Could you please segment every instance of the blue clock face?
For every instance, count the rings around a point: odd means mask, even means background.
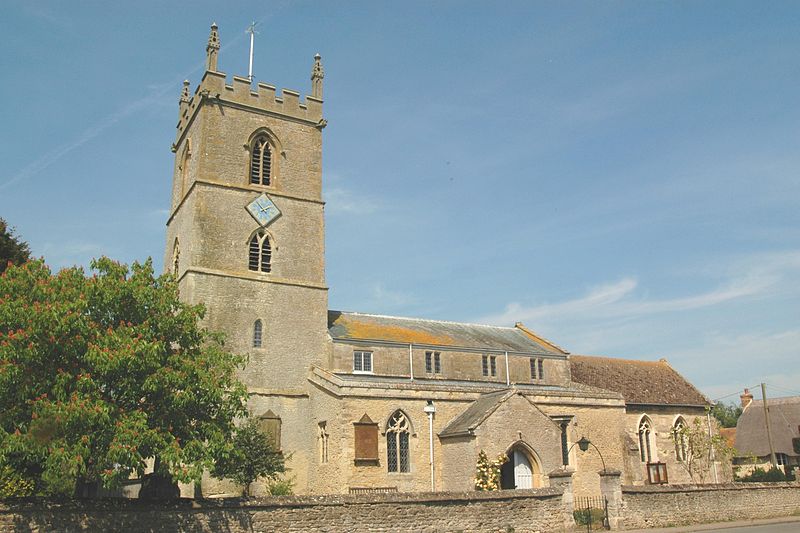
[[[262,193],[262,194],[248,204],[246,208],[248,211],[262,227],[265,227],[275,220],[282,213],[267,195]]]

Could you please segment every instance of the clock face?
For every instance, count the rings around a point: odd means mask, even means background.
[[[246,208],[248,211],[262,227],[266,227],[268,225],[281,215],[280,211],[270,198],[265,194],[263,193],[248,204]]]

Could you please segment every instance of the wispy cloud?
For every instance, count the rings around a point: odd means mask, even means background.
[[[363,195],[357,194],[350,190],[340,187],[333,187],[328,189],[325,194],[326,208],[326,213],[333,215],[358,213],[362,215],[372,213],[378,210],[379,204],[378,200]]]
[[[55,148],[34,160],[0,184],[0,191],[14,184],[31,178],[82,146],[91,141],[125,119],[134,115],[143,110],[159,104],[167,94],[173,92],[177,95],[177,89],[183,80],[204,67],[204,61],[195,64],[185,75],[168,82],[147,85],[148,95],[128,103],[86,128],[75,138]],[[243,39],[243,34],[239,34],[222,47],[222,51],[234,45]],[[47,12],[37,12],[36,16],[47,16]]]
[[[637,294],[638,281],[630,277],[592,288],[582,297],[561,302],[526,305],[516,302],[509,303],[503,312],[483,317],[481,321],[493,324],[507,324],[519,321],[537,322],[545,319],[550,323],[559,321],[592,318],[600,319],[617,318],[633,318],[660,313],[680,312],[718,305],[731,301],[765,294],[781,284],[789,273],[800,271],[800,251],[790,251],[784,253],[763,255],[743,262],[745,271],[732,274],[728,282],[720,286],[693,295],[656,299]]]

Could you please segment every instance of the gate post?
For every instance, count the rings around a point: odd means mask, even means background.
[[[621,514],[622,508],[621,472],[614,470],[604,470],[599,472],[600,478],[600,485],[601,495],[606,499],[608,506],[608,519],[610,530],[620,529],[622,520]]]
[[[569,530],[575,527],[574,514],[574,500],[572,484],[572,477],[574,472],[570,470],[557,469],[548,474],[551,487],[562,490],[562,499],[563,521],[565,529]]]

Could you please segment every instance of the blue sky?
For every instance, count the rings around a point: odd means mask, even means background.
[[[766,380],[774,395],[800,394],[800,53],[800,6],[793,2],[262,2],[49,2],[4,2],[4,52],[0,58],[3,129],[0,133],[0,213],[52,266],[83,265],[102,253],[127,262],[152,256],[161,269],[180,81],[200,79],[210,22],[218,22],[222,41],[220,68],[229,75],[247,75],[247,24],[259,20],[254,69],[257,80],[307,93],[313,53],[322,53],[325,72],[324,188],[326,201],[327,267],[331,309],[511,325],[518,320],[573,352],[645,359],[664,358],[714,399]]]

